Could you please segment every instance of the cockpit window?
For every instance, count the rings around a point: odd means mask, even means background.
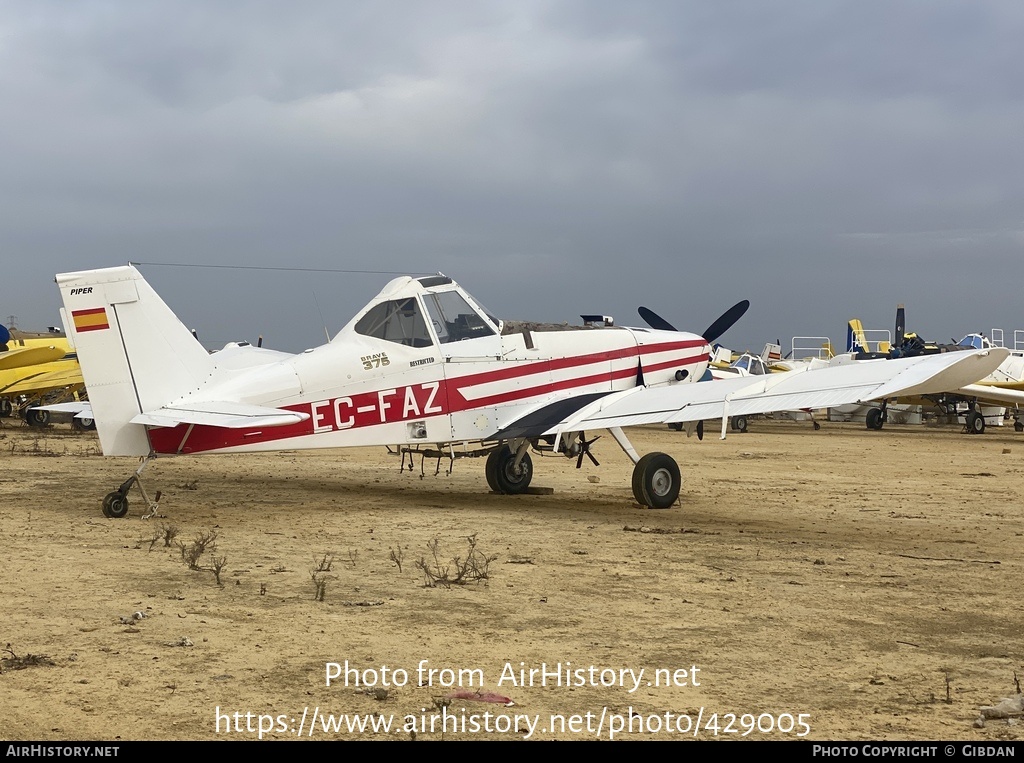
[[[424,301],[434,329],[442,344],[468,339],[495,335],[495,331],[479,313],[455,290],[424,295]]]
[[[975,349],[982,349],[984,345],[982,337],[978,335],[967,335],[958,344],[958,346],[965,347],[969,347]]]
[[[432,344],[428,331],[415,297],[381,303],[372,308],[355,324],[355,331],[360,334],[413,347],[426,347]]]

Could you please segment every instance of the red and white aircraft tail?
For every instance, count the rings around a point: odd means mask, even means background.
[[[134,267],[130,266],[57,275],[66,311],[69,335],[77,348],[84,378],[104,454],[146,456],[151,451],[145,428],[129,423],[141,412],[161,407],[190,389],[195,389],[212,372],[213,364],[208,353]]]

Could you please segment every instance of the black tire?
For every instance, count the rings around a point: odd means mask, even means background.
[[[72,420],[72,427],[77,430],[82,431],[88,431],[95,430],[96,428],[95,420],[91,418],[82,418],[74,417]]]
[[[885,417],[881,409],[876,408],[872,408],[867,411],[865,423],[867,428],[873,430],[881,430],[885,422]]]
[[[655,452],[643,456],[635,466],[632,479],[633,494],[638,503],[653,509],[663,509],[671,507],[676,501],[681,487],[681,478],[678,465],[672,457],[664,453]]]
[[[742,433],[746,433],[748,424],[746,416],[741,415],[739,416],[735,416],[732,420],[734,429]]]
[[[118,491],[114,491],[105,495],[102,505],[102,510],[105,517],[112,518],[124,518],[128,513],[129,505],[127,497]]]
[[[967,413],[966,420],[967,431],[971,434],[983,434],[986,428],[985,417],[978,411],[972,410]]]
[[[813,421],[813,427],[814,431],[816,431],[820,430],[821,426],[816,420],[814,423]]]
[[[32,427],[46,427],[50,422],[50,411],[42,411],[37,408],[29,408],[25,410],[25,423]]]
[[[677,431],[683,431],[683,424],[680,422],[671,422],[667,425],[670,430]]]
[[[1014,421],[1014,429],[1016,432],[1020,432],[1024,431],[1024,422],[1018,421]]]
[[[3,397],[5,398],[0,398],[0,418],[10,418],[13,414],[13,404],[9,398]]]
[[[517,469],[515,465],[515,453],[505,445],[489,453],[485,468],[485,473],[489,487],[495,492],[503,494],[519,494],[525,492],[529,487],[533,474],[532,460],[528,453],[524,454]]]

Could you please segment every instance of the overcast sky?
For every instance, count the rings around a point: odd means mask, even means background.
[[[1024,4],[1001,2],[771,0],[679,2],[374,1],[193,2],[7,0],[0,8],[0,319],[33,330],[59,321],[54,273],[139,262],[447,273],[501,318],[576,322],[579,312],[611,313],[621,325],[642,325],[635,307],[646,304],[680,328],[701,331],[737,299],[750,298],[751,312],[721,340],[737,350],[806,333],[843,338],[847,318],[858,316],[872,328],[891,328],[896,303],[907,303],[908,328],[937,341],[990,327],[1024,330]],[[264,334],[268,346],[293,351],[319,343],[366,303],[391,276],[141,266],[142,272],[207,345]]]

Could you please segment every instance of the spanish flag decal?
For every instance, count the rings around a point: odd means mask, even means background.
[[[110,328],[105,308],[101,307],[86,310],[72,311],[72,317],[76,332],[84,332]]]

